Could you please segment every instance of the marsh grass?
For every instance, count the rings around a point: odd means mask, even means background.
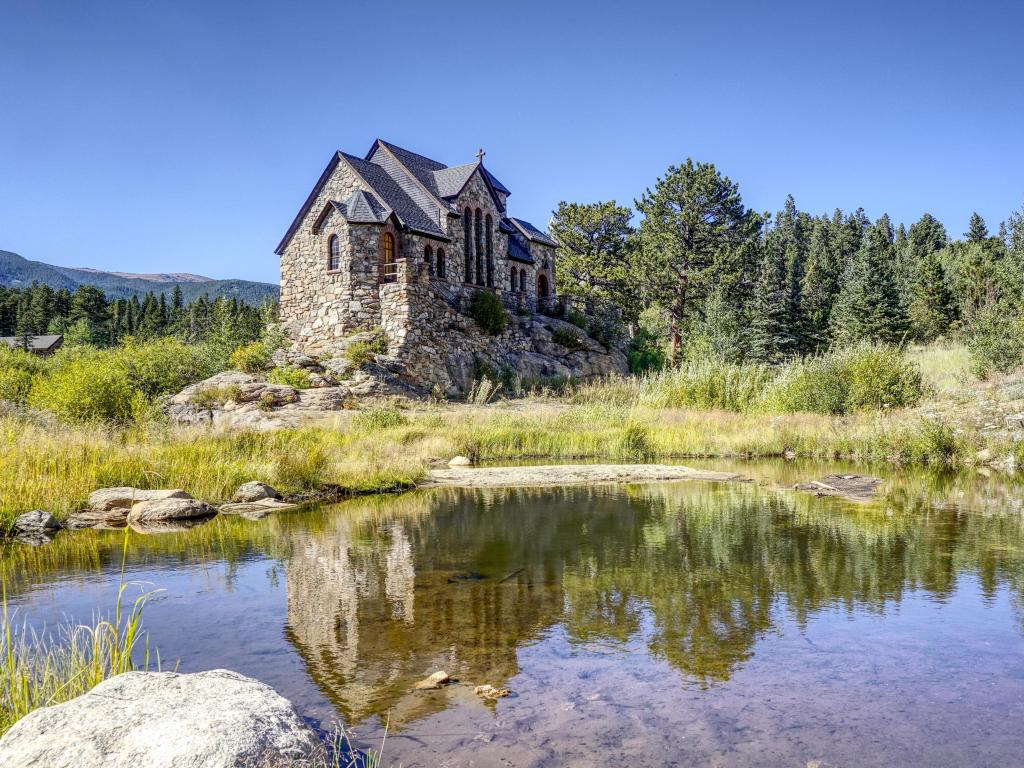
[[[6,569],[0,575],[2,590],[2,615],[0,619],[0,735],[22,717],[38,708],[64,702],[84,693],[108,678],[135,669],[149,669],[150,663],[148,640],[141,631],[142,612],[151,592],[139,596],[126,612],[123,605],[126,586],[123,570],[127,546],[127,535],[122,557],[122,574],[113,617],[109,619],[96,618],[91,625],[71,625],[62,627],[56,633],[32,631],[26,624],[18,625],[8,606]],[[132,657],[140,643],[144,648],[138,664]]]

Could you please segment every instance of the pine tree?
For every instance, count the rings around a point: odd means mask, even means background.
[[[766,247],[755,292],[749,323],[748,340],[749,357],[753,360],[766,363],[780,363],[796,351],[797,340],[793,334],[785,251],[775,242]]]
[[[807,332],[810,352],[825,345],[828,336],[829,320],[834,302],[840,289],[841,265],[838,250],[833,240],[830,222],[826,217],[822,217],[814,222],[811,235],[801,297],[803,305],[802,309],[808,325]],[[837,213],[838,218],[841,222],[841,214]]]
[[[941,262],[936,253],[930,253],[920,262],[914,283],[910,308],[910,318],[914,336],[919,340],[927,343],[949,333],[957,317],[956,302],[947,282]]]
[[[883,215],[866,233],[858,256],[846,273],[843,287],[832,313],[831,324],[833,342],[842,345],[864,340],[888,343],[902,343],[908,330],[906,315],[892,272],[894,248],[892,227],[888,217]]]
[[[970,218],[969,230],[964,236],[971,242],[982,242],[987,239],[989,235],[987,227],[982,217],[975,211]]]

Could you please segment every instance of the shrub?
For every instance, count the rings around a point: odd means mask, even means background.
[[[345,351],[345,357],[355,365],[360,366],[373,361],[376,354],[383,354],[387,352],[388,344],[388,340],[386,336],[382,334],[368,341],[358,340],[349,344]]]
[[[407,417],[394,407],[384,406],[361,412],[354,417],[353,422],[358,428],[368,432],[402,426],[408,423]]]
[[[562,327],[550,328],[553,342],[562,346],[570,350],[579,350],[584,348],[584,344],[582,339],[579,334],[570,329]]]
[[[627,352],[627,358],[630,371],[634,373],[639,373],[662,370],[666,363],[666,354],[664,346],[660,338],[654,333],[645,329],[641,328],[630,342]]]
[[[491,292],[478,290],[474,292],[471,298],[468,312],[470,317],[475,321],[482,330],[491,335],[497,335],[503,332],[507,326],[508,320],[507,312],[498,297]]]
[[[122,360],[126,374],[132,386],[150,398],[165,394],[177,393],[187,386],[217,373],[221,368],[214,350],[205,345],[190,345],[173,338],[164,338],[146,342],[126,341],[119,349],[112,351]]]
[[[26,402],[36,377],[42,375],[47,367],[45,360],[22,350],[8,350],[5,345],[0,345],[0,399],[22,404]]]
[[[997,306],[983,308],[966,334],[966,343],[971,356],[971,372],[982,379],[994,372],[1005,373],[1019,367],[1024,360],[1024,323],[1017,317],[1009,316],[1007,311]]]
[[[566,321],[582,329],[586,329],[588,322],[586,315],[575,308],[570,308],[567,312],[565,318]]]
[[[308,389],[311,385],[311,380],[309,372],[304,369],[291,367],[279,367],[271,370],[267,375],[267,381],[271,383],[291,386],[297,389]]]
[[[781,412],[801,411],[839,415],[861,410],[914,406],[923,395],[923,384],[919,367],[896,348],[880,345],[863,344],[853,348],[795,362],[786,367],[767,389],[761,403],[762,410]]]
[[[915,406],[923,395],[922,377],[918,365],[910,360],[898,349],[881,345],[862,345],[845,353],[843,363],[849,379],[849,390],[847,398],[847,411]]]
[[[256,341],[237,348],[230,354],[230,363],[233,368],[251,374],[260,373],[268,369],[271,364],[271,352],[267,345],[260,341]]]
[[[202,408],[210,408],[222,405],[230,401],[238,402],[241,394],[240,389],[237,385],[226,385],[222,386],[212,386],[203,388],[197,391],[191,398],[192,403]]]
[[[78,422],[98,421],[122,423],[131,421],[136,390],[131,386],[122,360],[115,354],[89,348],[80,348],[73,354],[61,353],[50,376],[36,379],[29,397],[29,404],[52,411],[62,418]]]

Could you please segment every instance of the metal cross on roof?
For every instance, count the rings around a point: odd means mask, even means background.
[[[481,147],[476,154],[476,156],[478,160],[478,162],[482,162],[483,158],[486,153]]]

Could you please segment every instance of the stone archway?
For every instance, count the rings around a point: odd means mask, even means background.
[[[541,299],[546,299],[549,295],[549,289],[547,276],[540,272],[537,277],[537,296]]]

